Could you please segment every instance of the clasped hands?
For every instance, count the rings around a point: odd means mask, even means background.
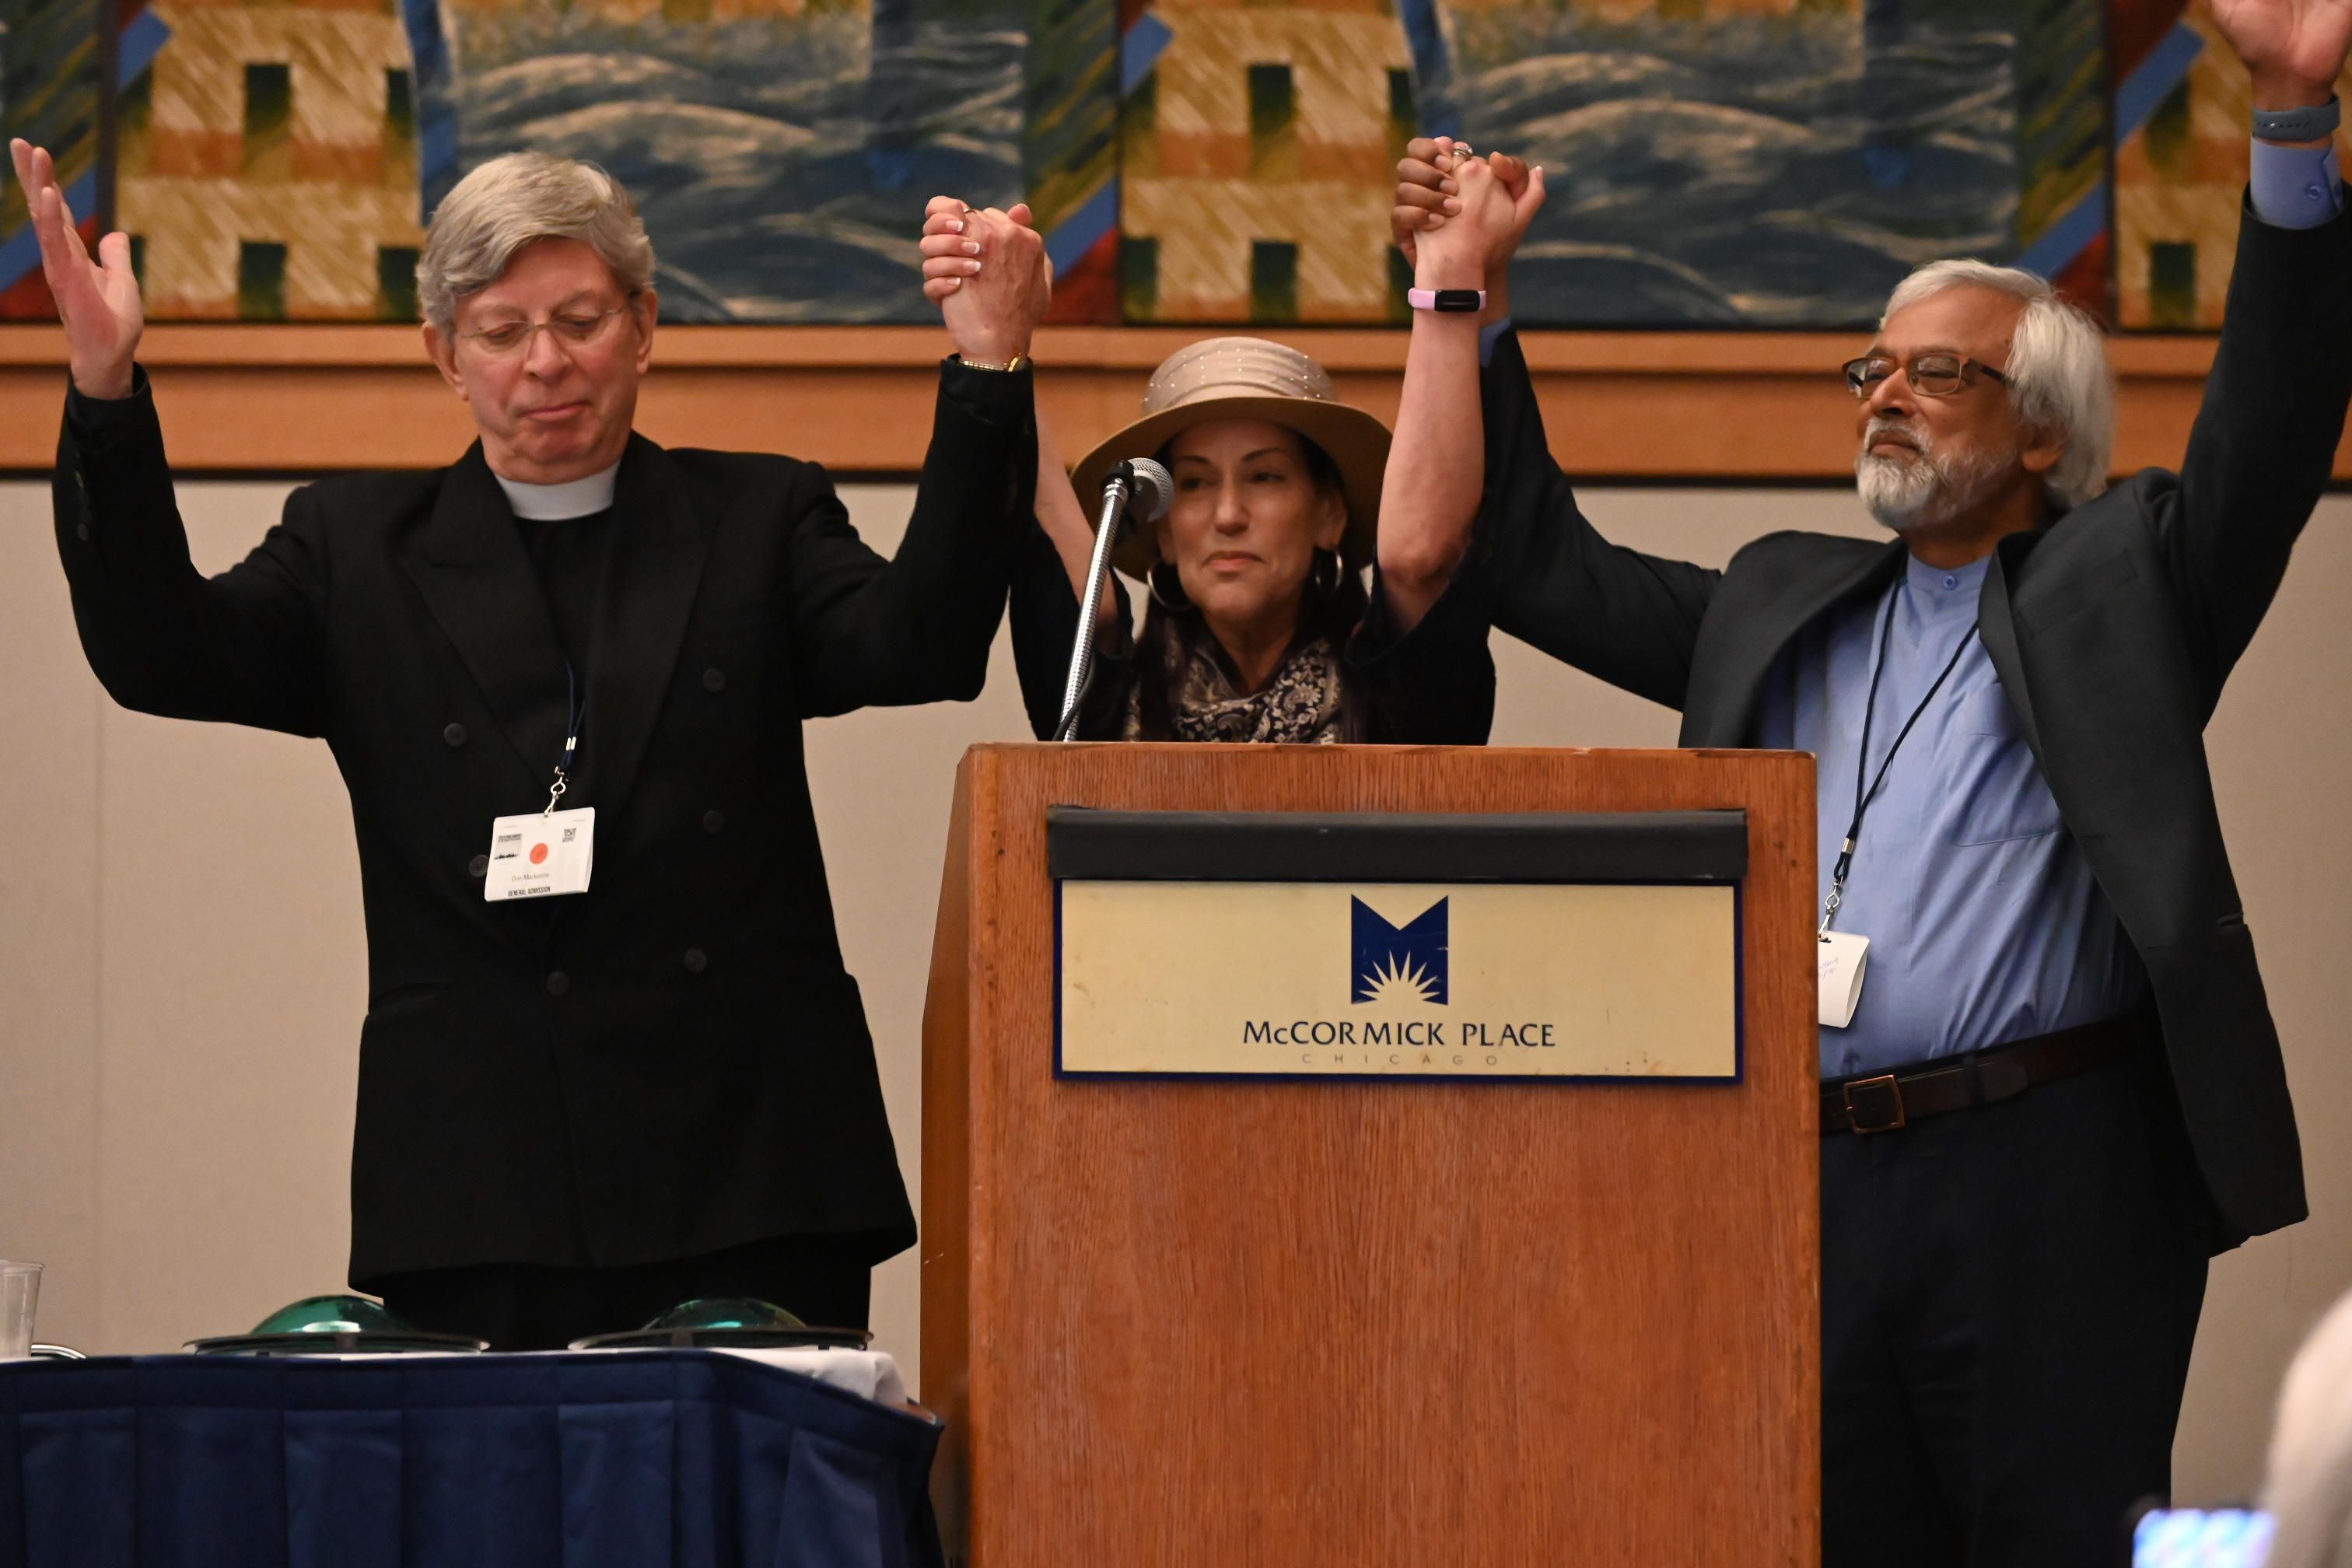
[[[924,296],[940,306],[959,358],[971,363],[1000,366],[1029,352],[1031,338],[1051,299],[1052,266],[1025,203],[1006,209],[972,207],[957,198],[940,195],[927,204],[920,244]]]
[[[1468,145],[1450,137],[1412,139],[1397,166],[1398,182],[1391,216],[1391,237],[1413,271],[1416,287],[1430,289],[1486,289],[1488,299],[1483,320],[1499,320],[1508,314],[1507,267],[1545,198],[1543,171],[1509,153],[1475,154]]]
[[[1507,313],[1505,275],[1507,262],[1544,200],[1543,172],[1509,154],[1476,155],[1464,143],[1444,137],[1413,139],[1398,166],[1399,182],[1391,218],[1392,237],[1414,269],[1417,286],[1431,289],[1486,289],[1489,319]],[[939,305],[961,358],[997,364],[1028,350],[1030,335],[1051,297],[1052,268],[1025,204],[1005,209],[972,207],[956,197],[940,195],[927,205],[920,242],[924,296]]]

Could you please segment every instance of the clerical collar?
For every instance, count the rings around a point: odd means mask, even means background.
[[[612,507],[618,462],[604,470],[578,479],[553,484],[530,484],[493,474],[517,516],[527,521],[565,521],[607,510]]]

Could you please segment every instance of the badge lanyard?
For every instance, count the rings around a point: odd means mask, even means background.
[[[552,816],[568,787],[567,779],[574,763],[579,736],[584,718],[584,703],[579,697],[572,666],[567,658],[565,665],[567,682],[567,732],[562,757],[555,769],[549,799],[541,816]]]
[[[1822,919],[1816,935],[1826,934],[1840,905],[1868,805],[1884,783],[1895,754],[1949,677],[1979,631],[1978,623],[1972,623],[1940,673],[1901,729],[1877,773],[1864,789],[1864,774],[1875,699],[1891,639],[1895,604],[1890,601],[1873,668],[1856,763],[1855,807],[1832,870],[1832,885],[1824,900]]]
[[[484,897],[488,902],[586,892],[592,878],[595,809],[592,806],[562,807],[568,791],[584,718],[584,705],[572,663],[566,659],[567,723],[562,756],[554,768],[548,799],[542,811],[494,818],[489,854],[483,860]]]

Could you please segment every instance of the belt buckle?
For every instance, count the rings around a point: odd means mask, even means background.
[[[1844,1107],[1856,1135],[1899,1131],[1907,1125],[1907,1111],[1895,1074],[1889,1073],[1847,1082],[1842,1087]]]

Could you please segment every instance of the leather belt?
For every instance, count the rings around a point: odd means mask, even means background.
[[[2124,1060],[2141,1047],[2144,1037],[2137,1015],[2131,1015],[1884,1073],[1824,1083],[1822,1087],[1822,1129],[1824,1136],[1844,1132],[1865,1134],[1897,1131],[1921,1119],[2010,1100],[2034,1086]]]

